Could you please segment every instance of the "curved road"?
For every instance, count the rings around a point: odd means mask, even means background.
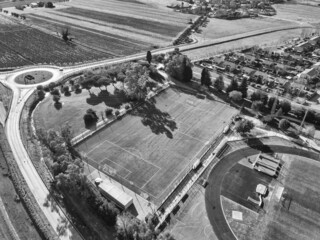
[[[19,123],[22,110],[29,96],[31,96],[35,88],[39,84],[29,85],[19,85],[14,82],[14,78],[18,75],[29,71],[42,70],[52,71],[53,76],[49,81],[40,84],[47,84],[51,82],[55,82],[74,73],[97,67],[104,66],[108,64],[115,64],[138,59],[144,58],[146,54],[142,53],[116,59],[112,59],[78,66],[68,67],[64,68],[63,71],[59,71],[59,68],[55,66],[39,67],[29,67],[11,72],[7,73],[0,73],[0,80],[7,85],[13,90],[13,98],[10,111],[6,121],[6,134],[14,156],[25,179],[28,185],[39,205],[52,227],[58,235],[58,229],[61,224],[67,225],[66,232],[63,236],[58,236],[64,240],[71,239],[72,235],[74,234],[78,235],[69,222],[64,214],[58,206],[54,212],[50,206],[43,205],[47,202],[47,197],[49,193],[33,165],[25,148],[22,142],[19,129]],[[274,32],[300,28],[310,26],[298,26],[294,27],[279,27],[253,31],[217,39],[202,43],[198,43],[190,45],[179,46],[180,50],[187,54],[188,54],[188,50],[192,50],[196,49],[233,41]],[[152,50],[153,54],[167,53],[175,48],[173,47],[162,48],[164,49]]]
[[[270,152],[270,150],[279,153],[298,155],[309,158],[320,162],[320,155],[314,152],[309,151],[299,148],[292,147],[283,145],[265,145],[261,143],[257,145],[251,145],[251,147],[246,147],[232,152],[221,159],[214,168],[211,172],[208,179],[209,184],[208,185],[205,192],[205,196],[206,208],[209,220],[212,226],[215,233],[219,240],[237,240],[229,226],[225,218],[220,198],[221,192],[221,187],[225,174],[230,171],[233,166],[242,158],[257,154],[261,151],[266,150],[264,151]]]

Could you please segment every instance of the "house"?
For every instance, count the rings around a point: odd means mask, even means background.
[[[301,73],[299,78],[310,80],[316,78],[318,76],[319,72],[316,68],[310,68],[312,69],[307,69]]]
[[[30,6],[32,8],[37,8],[38,7],[38,3],[31,3]]]
[[[305,51],[312,46],[311,45],[309,42],[305,42],[298,44],[295,48],[294,46],[294,51],[298,53],[301,53]]]

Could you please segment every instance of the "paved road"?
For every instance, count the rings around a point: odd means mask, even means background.
[[[286,145],[264,145],[262,140],[259,144],[259,141],[249,147],[245,147],[235,151],[222,158],[218,164],[214,168],[211,172],[208,179],[209,184],[206,189],[205,195],[206,203],[206,208],[209,220],[219,240],[235,240],[237,239],[234,235],[227,222],[226,221],[222,207],[220,198],[221,192],[221,187],[223,179],[226,173],[230,171],[233,166],[242,158],[257,154],[262,150],[272,151],[280,153],[299,155],[305,157],[320,161],[320,155],[314,152]]]
[[[33,92],[37,84],[31,85],[19,85],[14,82],[14,77],[24,72],[38,70],[47,70],[53,72],[53,77],[48,81],[42,84],[59,81],[61,78],[69,76],[73,73],[102,66],[109,64],[115,64],[137,59],[144,58],[145,54],[143,53],[116,59],[112,59],[78,66],[66,67],[61,72],[57,66],[38,67],[34,66],[21,69],[8,73],[0,73],[0,80],[4,81],[13,91],[13,98],[11,108],[6,123],[6,134],[14,156],[27,183],[38,203],[53,229],[58,233],[57,227],[61,226],[61,222],[66,222],[67,227],[65,236],[60,236],[60,239],[70,239],[75,231],[59,207],[54,211],[51,210],[51,206],[43,206],[47,201],[48,191],[34,167],[25,149],[20,136],[19,125],[20,118],[23,107],[28,98]],[[189,50],[192,50],[228,42],[236,40],[265,34],[280,31],[299,28],[308,26],[301,26],[297,27],[284,27],[270,28],[231,36],[191,45],[179,46],[180,50],[187,54]],[[165,53],[173,50],[175,47],[170,47],[152,51],[155,54]]]

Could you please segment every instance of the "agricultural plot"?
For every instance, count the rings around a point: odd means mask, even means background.
[[[140,106],[120,120],[107,127],[78,146],[78,150],[86,154],[94,165],[109,174],[111,174],[122,182],[126,182],[130,185],[134,186],[139,192],[147,193],[156,204],[159,204],[170,191],[174,188],[174,184],[181,178],[186,168],[190,168],[191,164],[195,161],[194,157],[213,139],[219,134],[227,123],[228,119],[236,113],[237,111],[219,102],[205,100],[201,100],[192,95],[184,93],[177,89],[170,88],[156,97],[153,102],[148,102]]]
[[[152,48],[152,46],[145,42],[137,41],[121,36],[119,36],[104,32],[71,24],[66,25],[66,23],[62,21],[55,20],[51,20],[48,18],[37,15],[30,14],[28,18],[29,22],[38,26],[45,30],[55,34],[59,33],[68,26],[71,33],[75,38],[74,41],[78,42],[82,44],[114,56],[119,56],[131,54],[136,53],[137,49],[142,50],[146,50]]]
[[[249,18],[238,19],[234,21],[227,20],[221,19],[214,19],[216,18],[211,19],[206,28],[201,28],[202,34],[198,36],[208,39],[215,39],[223,37],[230,36],[235,34],[239,34],[257,30],[259,30],[276,27],[293,26],[298,24],[288,21],[263,17],[253,19]]]
[[[58,38],[45,33],[39,30],[16,23],[10,23],[10,30],[6,29],[9,25],[5,24],[1,24],[0,29],[3,28],[4,30],[0,32],[0,50],[2,54],[0,58],[1,63],[0,68],[7,67],[14,67],[25,63],[32,64],[43,63],[61,65],[66,63],[69,64],[81,61],[85,61],[111,57],[108,54],[94,51],[91,49],[84,48],[73,44],[68,44]]]
[[[276,4],[274,6],[277,12],[277,17],[279,18],[297,21],[315,23],[319,23],[320,21],[319,19],[320,9],[319,7],[315,7],[302,5],[288,4]]]
[[[27,19],[33,24],[40,26],[47,25],[50,31],[58,31],[55,29],[67,26],[71,28],[71,32],[77,42],[98,48],[111,54],[117,56],[125,55],[139,52],[156,47],[161,47],[170,45],[175,38],[189,25],[187,23],[191,17],[193,20],[197,16],[178,13],[174,13],[169,9],[164,10],[158,7],[154,4],[142,3],[134,1],[126,1],[112,0],[108,1],[94,0],[89,2],[80,0],[65,3],[55,10],[50,10],[46,9],[38,11],[30,9],[24,11],[28,15]],[[96,43],[94,39],[98,39]]]

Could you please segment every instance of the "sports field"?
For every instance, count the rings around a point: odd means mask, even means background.
[[[274,7],[276,9],[277,13],[277,18],[292,20],[300,22],[319,23],[320,21],[319,16],[320,12],[320,8],[318,7],[300,5],[290,4],[275,4]]]
[[[181,91],[175,88],[169,88],[156,97],[153,102],[149,102],[142,105],[122,119],[111,125],[79,145],[78,150],[86,153],[89,158],[98,166],[105,171],[126,182],[135,186],[140,192],[147,193],[157,205],[173,188],[175,184],[182,176],[186,168],[191,166],[195,157],[203,148],[207,144],[221,132],[230,119],[237,111],[222,103],[208,100],[202,100]]]

